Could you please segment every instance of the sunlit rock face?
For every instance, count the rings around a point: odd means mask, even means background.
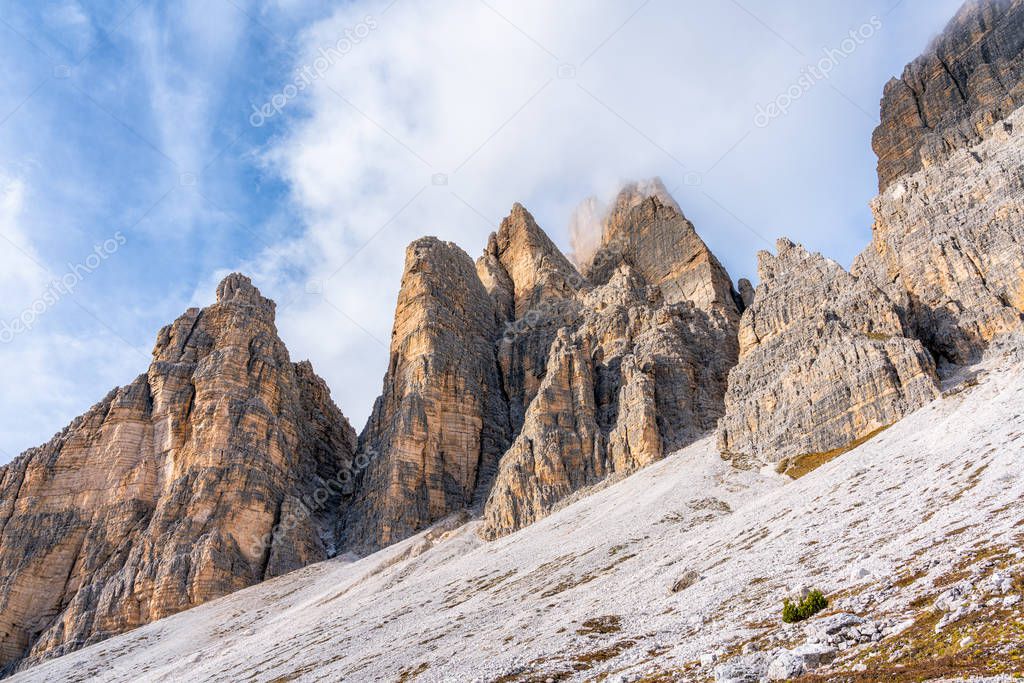
[[[933,361],[919,341],[908,338],[895,304],[876,286],[845,271],[839,264],[783,239],[778,241],[776,254],[759,253],[759,285],[750,307],[744,312],[740,326],[740,362],[730,373],[725,415],[719,424],[719,446],[724,455],[737,461],[776,462],[787,458],[839,449],[894,422],[940,395]]]
[[[994,337],[1020,326],[1024,306],[1024,224],[1021,199],[1024,182],[1021,128],[1024,116],[1018,109],[1024,102],[1024,3],[1020,0],[968,1],[924,54],[909,64],[901,77],[887,84],[881,105],[881,121],[872,142],[878,156],[880,193],[872,205],[875,218],[872,243],[853,265],[854,274],[871,279],[896,301],[912,331],[938,358],[962,364],[975,359]]]
[[[932,166],[947,158],[952,151],[976,144],[994,122],[1005,118],[1024,103],[1024,2],[1020,0],[969,0],[923,54],[906,66],[901,77],[892,79],[886,84],[882,98],[880,123],[873,136],[872,145],[878,157],[879,188],[882,193],[899,178]]]
[[[563,267],[548,269],[556,282],[580,282],[578,287],[548,287],[526,312],[507,325],[498,350],[508,395],[512,398],[514,443],[501,460],[497,479],[486,504],[483,534],[487,539],[505,535],[549,514],[564,498],[613,474],[629,474],[714,429],[722,412],[728,373],[736,361],[739,310],[730,278],[658,181],[626,186],[603,219],[602,238],[589,263],[583,263],[585,278]],[[501,293],[495,298],[498,310],[509,311],[509,296]],[[536,293],[535,285],[513,289]],[[488,263],[487,253],[477,266]]]
[[[545,375],[548,351],[559,328],[577,325],[580,308],[578,296],[586,281],[540,227],[530,213],[519,204],[515,204],[496,232],[490,236],[487,247],[476,263],[477,273],[494,302],[500,328],[497,350],[503,389],[508,399],[509,419],[513,436],[522,426],[526,410],[536,394]]]
[[[499,376],[495,347],[499,326],[492,298],[480,281],[471,258],[454,244],[427,237],[414,242],[408,247],[391,343],[391,359],[384,381],[384,388],[360,440],[360,449],[371,460],[345,528],[345,545],[362,552],[389,545],[454,512],[466,510],[485,497],[496,472],[498,461],[509,442],[508,407]]]
[[[595,282],[582,275],[520,204],[514,205],[475,264],[456,246],[429,237],[409,246],[383,390],[360,442],[360,451],[370,462],[343,525],[343,548],[363,552],[394,543],[452,514],[482,511],[489,521],[484,533],[490,537],[506,534],[548,514],[565,497],[614,473],[629,473],[713,430],[722,413],[727,376],[738,355],[736,336],[739,312],[730,279],[658,182],[628,186],[603,220],[605,226],[591,266],[601,277]]]
[[[938,395],[935,365],[976,361],[993,338],[1021,327],[1024,302],[1024,144],[1022,138],[1024,87],[1024,2],[1017,0],[966,3],[931,46],[885,87],[873,146],[878,156],[879,195],[872,204],[874,220],[872,241],[847,273],[838,265],[782,240],[777,255],[761,254],[760,283],[755,294],[741,286],[748,305],[739,328],[740,362],[731,375],[725,414],[719,428],[719,445],[725,456],[769,462],[843,448],[900,418]]]
[[[307,363],[292,363],[274,327],[275,307],[244,276],[231,275],[218,288],[217,303],[204,309],[192,309],[159,333],[149,372],[109,395],[46,444],[28,451],[0,471],[0,666],[11,668],[56,656],[333,555],[336,513],[351,494],[355,433],[331,399],[327,387]]]
[[[703,311],[718,310],[732,317],[739,317],[739,296],[735,293],[730,277],[667,192],[660,181],[656,179],[645,183],[625,185],[604,219],[601,245],[582,272],[596,285],[605,284],[621,263],[629,264],[647,284],[659,287],[665,302],[691,301]]]
[[[1018,111],[986,128],[979,143],[952,152],[947,159],[897,180],[876,198],[872,206],[875,217],[872,242],[854,264],[854,272],[875,282],[899,302],[913,333],[938,357],[961,364],[975,359],[995,336],[1020,327],[1024,308],[1024,130],[1024,111]]]

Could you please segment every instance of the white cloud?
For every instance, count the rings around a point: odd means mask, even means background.
[[[16,314],[18,307],[26,305],[30,301],[25,295],[40,288],[46,281],[46,273],[37,265],[40,258],[30,240],[23,221],[26,187],[21,179],[0,173],[0,248],[0,290],[6,294],[0,301],[0,312],[5,318]]]
[[[216,124],[213,108],[219,103],[234,53],[238,46],[245,18],[231,3],[214,3],[189,0],[166,14],[155,8],[141,7],[133,18],[133,38],[149,88],[149,101],[159,136],[155,142],[161,150],[177,164],[179,171],[197,174],[208,161],[210,143]]]
[[[30,236],[34,228],[25,217],[30,190],[22,179],[0,174],[0,290],[4,295],[0,300],[0,361],[4,381],[0,386],[0,414],[17,417],[5,421],[0,449],[0,466],[18,453],[7,451],[48,438],[73,416],[83,412],[111,388],[111,378],[130,379],[145,363],[139,352],[126,352],[123,342],[104,330],[90,332],[62,330],[63,321],[56,307],[75,308],[64,295],[55,301],[44,301],[44,294],[53,279]],[[31,320],[28,330],[12,327],[13,322]]]
[[[283,335],[296,355],[309,356],[328,379],[343,410],[361,424],[380,388],[406,243],[427,233],[457,242],[475,258],[514,201],[522,201],[557,242],[568,249],[567,226],[576,204],[589,194],[608,195],[622,180],[661,175],[689,215],[695,197],[706,206],[709,200],[684,184],[687,174],[706,171],[752,130],[756,99],[767,101],[804,61],[734,6],[625,3],[602,0],[558,3],[461,0],[447,4],[398,1],[384,14],[382,3],[352,2],[306,31],[301,65],[314,63],[320,47],[331,45],[370,15],[378,26],[286,109],[292,126],[266,156],[290,183],[296,204],[309,225],[303,265],[311,281],[323,284],[324,299],[303,293],[303,283],[294,283],[279,314]],[[738,242],[749,256],[764,246],[727,215],[718,213],[714,226],[697,224],[713,247]],[[269,268],[256,266],[272,283],[285,281]],[[783,153],[786,142],[773,140],[771,152]],[[447,185],[434,185],[434,174],[447,175]],[[714,190],[712,175],[701,189]]]
[[[226,268],[244,270],[279,306],[279,328],[295,359],[308,357],[328,380],[340,405],[358,426],[381,388],[406,243],[427,233],[458,242],[474,258],[515,200],[525,203],[555,240],[568,250],[567,227],[575,206],[590,194],[606,197],[622,180],[660,175],[734,277],[752,276],[754,251],[765,246],[743,223],[770,240],[784,233],[846,263],[868,238],[871,221],[865,206],[872,193],[871,118],[883,83],[926,44],[960,0],[907,0],[883,20],[883,29],[769,127],[754,129],[756,107],[780,95],[820,51],[892,4],[887,0],[819,5],[756,0],[730,3],[593,0],[453,0],[444,4],[414,0],[354,0],[317,21],[299,36],[298,70],[371,17],[376,25],[306,90],[286,104],[260,170],[283,178],[291,188],[291,202],[270,210],[263,225],[250,219],[242,232],[228,202],[224,214],[178,190],[159,218],[137,228],[156,232],[153,252],[133,251],[121,278],[89,300],[96,312],[125,312],[124,292],[161,289],[132,303],[176,308],[188,276],[203,271],[191,303],[206,306]],[[198,172],[252,113],[217,96],[259,82],[274,68],[251,58],[278,59],[292,41],[292,27],[326,11],[321,3],[303,0],[228,3],[190,0],[166,11],[144,2],[109,42],[118,64],[88,86],[107,89],[93,95],[172,157],[179,168],[136,179],[134,165],[111,167],[115,177],[95,172],[107,159],[62,174],[88,145],[68,145],[62,117],[80,115],[75,107],[43,107],[64,90],[45,88],[0,130],[0,146],[10,160],[42,156],[50,165],[11,183],[0,199],[0,231],[50,266],[66,262],[67,232],[106,237],[111,224],[82,225],[90,215],[139,215],[129,207],[139,183],[155,193],[180,172]],[[128,381],[146,362],[100,330],[75,328],[76,307],[64,304],[19,342],[0,348],[0,366],[10,381],[0,393],[3,428],[7,444],[35,443],[103,395],[115,383]],[[45,286],[45,274],[5,244],[0,251],[0,310],[23,308]],[[298,215],[306,234],[268,245],[257,258],[230,262],[232,231],[260,245],[294,232],[285,218]],[[154,280],[145,259],[167,259],[161,247],[174,238],[189,267]],[[47,20],[84,44],[87,29],[69,0]],[[37,83],[35,70],[0,79],[0,89],[19,102]],[[228,254],[204,252],[197,224],[207,226]],[[263,102],[290,83],[291,73],[266,92],[245,92],[251,102]],[[234,153],[262,140],[268,128],[243,139]],[[264,178],[245,176],[246,190],[257,196]],[[135,144],[134,138],[112,123],[110,136]],[[151,339],[154,330],[122,332],[132,338]]]

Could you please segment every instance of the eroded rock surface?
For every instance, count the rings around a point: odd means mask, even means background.
[[[360,440],[360,450],[371,458],[347,524],[345,546],[360,550],[376,549],[400,540],[449,515],[482,502],[489,490],[501,455],[509,445],[508,407],[501,388],[495,349],[499,327],[492,298],[477,275],[472,259],[455,245],[430,237],[414,241],[408,248],[391,343],[391,358],[383,389]]]
[[[360,440],[361,451],[372,458],[344,527],[344,548],[363,551],[388,545],[456,512],[484,507],[489,537],[509,533],[549,513],[562,498],[613,473],[629,473],[713,430],[722,413],[728,371],[736,363],[738,309],[730,279],[657,180],[624,190],[606,221],[605,237],[591,266],[601,274],[597,284],[580,274],[520,204],[513,207],[474,266],[459,248],[428,237],[413,243],[408,252],[383,393]]]
[[[974,360],[995,336],[1019,327],[1024,313],[1024,131],[1024,111],[1019,111],[987,128],[979,144],[953,152],[949,158],[916,173],[899,178],[875,199],[872,206],[875,217],[872,242],[855,263],[852,271],[879,284],[898,302],[912,331],[937,355],[958,364]]]
[[[0,670],[56,656],[333,555],[335,515],[350,493],[355,433],[331,399],[327,387],[307,363],[293,364],[274,327],[274,306],[244,276],[231,275],[218,288],[216,305],[191,310],[160,332],[149,371],[124,388],[117,389],[46,444],[30,450],[0,471]]]
[[[888,425],[940,395],[933,361],[919,341],[908,338],[896,306],[881,290],[868,281],[853,276],[836,263],[783,239],[777,243],[778,254],[759,253],[759,284],[753,304],[744,312],[739,333],[740,361],[730,374],[725,401],[726,413],[719,424],[719,446],[726,457],[768,462],[841,448]]]
[[[1024,104],[1024,0],[969,0],[949,23],[943,32],[922,55],[906,66],[901,77],[892,79],[885,87],[881,107],[881,121],[873,136],[872,145],[878,157],[879,190],[883,192],[897,179],[943,161],[950,152],[979,142],[985,130]]]
[[[595,286],[605,284],[621,263],[629,264],[647,284],[659,287],[666,302],[690,301],[705,312],[716,308],[737,319],[740,313],[730,277],[667,192],[659,179],[643,184],[628,184],[620,193],[604,221],[602,244],[583,272]]]
[[[525,208],[517,203],[496,232],[491,235],[484,253],[476,262],[477,273],[494,302],[499,324],[500,340],[497,351],[504,393],[507,397],[511,432],[515,436],[522,426],[527,408],[536,394],[545,375],[549,350],[557,332],[563,326],[574,327],[579,313],[577,294],[585,284],[584,279],[544,232]]]
[[[501,461],[501,470],[486,508],[484,537],[495,538],[538,520],[560,500],[579,488],[596,482],[606,474],[607,468],[603,438],[597,423],[594,399],[594,379],[589,350],[584,342],[572,339],[568,330],[562,327],[551,347],[547,373],[535,398],[528,409],[522,431]]]
[[[484,537],[494,538],[516,530],[550,513],[563,498],[614,473],[627,474],[655,461],[713,429],[722,413],[728,373],[737,358],[736,324],[738,315],[730,280],[667,195],[634,196],[635,187],[620,196],[613,229],[606,230],[605,238],[630,246],[620,251],[614,245],[603,242],[590,269],[600,273],[599,284],[587,281],[572,300],[548,296],[512,326],[513,337],[502,341],[501,349],[527,347],[534,354],[548,350],[545,361],[535,358],[530,367],[545,367],[536,396],[528,401],[523,425],[512,448],[501,460],[498,477],[485,509]],[[676,247],[684,242],[694,249],[681,255],[696,268],[653,268],[656,235],[677,234]],[[680,298],[680,281],[698,301]],[[653,279],[673,289],[671,298]],[[618,263],[605,273],[613,253]],[[714,299],[713,292],[725,292],[725,300]],[[546,341],[557,335],[555,344]]]
[[[847,273],[834,263],[782,241],[777,257],[761,255],[761,283],[754,295],[741,284],[742,299],[749,304],[739,329],[741,361],[730,377],[726,416],[720,423],[719,444],[726,455],[769,461],[844,448],[903,416],[938,394],[933,360],[961,364],[975,361],[994,338],[1021,327],[1024,314],[1024,148],[1020,131],[1024,115],[1018,108],[1024,100],[1024,1],[967,2],[931,46],[886,86],[881,105],[881,122],[873,137],[881,191],[873,203],[873,240]]]

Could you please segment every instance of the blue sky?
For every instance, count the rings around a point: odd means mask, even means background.
[[[870,201],[877,189],[870,140],[883,84],[923,49],[960,5],[950,0],[672,2],[668,0],[567,0],[563,2],[477,0],[320,3],[303,0],[216,0],[88,2],[15,0],[0,6],[0,372],[0,463],[49,437],[113,388],[145,371],[156,332],[188,307],[210,303],[217,280],[241,269],[279,303],[279,328],[295,359],[309,358],[329,383],[342,410],[360,426],[380,390],[405,244],[425,233],[456,241],[474,257],[515,200],[524,203],[559,244],[568,249],[567,226],[576,204],[591,194],[608,198],[622,180],[659,175],[734,278],[755,277],[756,253],[785,234],[848,265],[870,238]],[[768,104],[789,101],[785,114],[766,117]],[[807,70],[827,65],[827,77]]]

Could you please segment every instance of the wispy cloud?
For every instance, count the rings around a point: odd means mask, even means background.
[[[572,211],[585,196],[609,194],[623,179],[660,175],[734,277],[751,275],[759,237],[785,234],[847,262],[868,239],[874,160],[868,144],[880,89],[952,14],[960,0],[906,0],[889,14],[890,0],[808,6],[805,2],[678,3],[599,0],[561,2],[361,0],[328,5],[312,0],[205,0],[90,3],[63,0],[40,5],[17,3],[0,17],[0,99],[10,104],[0,109],[0,232],[11,240],[0,245],[0,310],[20,311],[44,292],[48,271],[61,272],[119,229],[129,238],[121,251],[15,342],[0,348],[0,449],[9,454],[40,442],[107,392],[144,369],[155,331],[187,307],[209,303],[218,277],[231,270],[245,269],[279,305],[279,327],[295,358],[311,358],[354,423],[361,423],[380,388],[406,243],[428,233],[457,242],[475,257],[514,201],[524,202],[563,248]],[[829,73],[830,88],[813,88],[789,113],[761,129],[752,124],[758,107],[790,86],[813,56],[874,15],[884,16],[883,29]],[[250,125],[253,109],[285,90],[303,69],[370,18],[376,24],[261,127]]]

